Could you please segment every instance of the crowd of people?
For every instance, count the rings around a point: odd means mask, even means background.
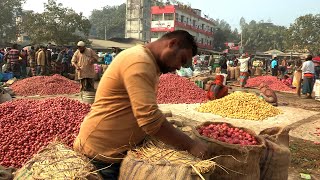
[[[278,80],[283,82],[286,85],[292,88],[297,88],[297,94],[300,96],[302,88],[302,94],[305,95],[303,98],[312,98],[312,94],[314,85],[316,79],[319,79],[320,67],[320,63],[313,61],[313,57],[309,54],[304,60],[300,59],[296,59],[292,61],[288,61],[286,57],[280,60],[277,56],[273,56],[271,59],[257,60],[254,57],[247,54],[243,54],[239,57],[233,56],[229,56],[225,52],[219,59],[218,66],[221,74],[228,74],[230,75],[229,71],[230,67],[238,67],[240,71],[240,75],[238,80],[241,88],[244,88],[249,77],[255,75],[255,71],[259,70],[260,68],[260,72],[265,71],[266,75],[270,73],[273,76],[277,77]],[[211,100],[222,98],[228,94],[228,90],[227,86],[222,84],[223,80],[225,77],[221,75],[216,75],[216,81],[211,83],[207,93],[207,97]],[[276,93],[273,90],[269,88],[267,84],[261,83],[258,89],[260,89],[260,93],[259,97],[269,103],[275,106],[278,106]],[[210,57],[209,66],[213,66],[212,59]],[[296,85],[293,81],[294,75],[297,82]]]
[[[40,75],[60,74],[66,76],[70,73],[74,73],[75,69],[71,65],[71,60],[73,56],[75,49],[66,47],[58,48],[54,48],[50,46],[52,45],[44,46],[40,45],[35,48],[33,45],[26,49],[19,50],[17,44],[13,44],[12,47],[5,49],[1,49],[0,54],[1,70],[3,73],[8,72],[12,72],[14,77],[18,78],[22,78]]]
[[[72,63],[72,59],[74,55],[79,50],[79,46],[75,47],[55,47],[50,44],[46,46],[41,45],[35,46],[29,46],[24,48],[20,50],[17,44],[13,44],[12,46],[5,49],[0,49],[0,73],[12,73],[13,77],[18,78],[23,78],[35,76],[40,76],[47,75],[58,74],[62,75],[66,77],[70,77],[70,74],[75,74],[77,71],[77,67]],[[112,53],[107,52],[104,56],[100,58],[98,57],[96,62],[99,61],[103,64],[110,65],[110,64],[116,55],[116,49],[114,49]],[[96,56],[96,52],[93,51]]]

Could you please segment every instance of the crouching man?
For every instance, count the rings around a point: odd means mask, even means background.
[[[259,86],[260,91],[260,95],[259,97],[263,99],[267,102],[274,106],[277,106],[278,105],[278,101],[276,93],[271,89],[269,88],[267,84],[263,83],[262,82]]]

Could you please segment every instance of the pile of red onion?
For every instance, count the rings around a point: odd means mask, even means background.
[[[287,91],[291,92],[296,91],[285,84],[280,80],[276,77],[272,76],[259,76],[257,77],[256,77],[248,79],[246,86],[247,87],[257,87],[262,83],[264,83],[268,85],[270,89],[277,91]]]
[[[211,124],[207,126],[202,126],[197,129],[200,135],[210,138],[214,139],[231,144],[250,145],[257,145],[258,143],[254,136],[243,130],[238,128],[231,127],[227,124],[225,123],[221,123],[223,124]]]
[[[86,115],[90,109],[90,105],[81,103],[81,102],[62,97],[48,99],[42,100],[19,99],[1,104],[0,105],[0,165],[7,167],[11,166],[17,168],[22,166],[22,164],[31,159],[34,154],[38,152],[39,149],[45,146],[50,142],[57,138],[71,147],[76,136],[78,134],[80,125]]]
[[[206,93],[203,89],[199,88],[196,84],[183,77],[181,77],[175,74],[165,74],[160,76],[160,80],[158,90],[157,98],[157,102],[160,104],[177,104],[184,103],[188,104],[195,103],[201,103],[207,101],[206,94]]]
[[[41,95],[49,95],[66,94],[70,94],[79,93],[80,91],[80,85],[74,81],[68,79],[60,75],[56,74],[52,76],[38,76],[32,77],[17,81],[12,85],[9,87],[12,88],[16,95],[24,96]]]

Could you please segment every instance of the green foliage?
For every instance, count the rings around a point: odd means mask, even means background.
[[[313,15],[311,14],[307,14],[309,15],[302,16],[296,19],[294,23],[289,27],[287,38],[289,48],[290,47],[292,47],[292,49],[300,50],[304,50],[305,49],[311,52],[312,53],[316,54],[320,52],[320,14]]]
[[[106,35],[107,39],[118,37],[123,38],[125,37],[125,33],[126,11],[126,5],[125,3],[118,6],[107,6],[105,7],[101,10],[93,10],[91,15],[89,19],[93,27],[92,32],[95,32],[94,36],[96,36],[100,39],[104,39],[105,37],[105,29],[106,31]]]
[[[283,26],[278,26],[273,24],[273,23],[261,21],[260,22],[252,21],[248,24],[249,23],[246,23],[244,19],[240,19],[240,25],[242,29],[243,39],[243,46],[245,47],[245,51],[249,51],[253,52],[258,51],[266,51],[272,49],[284,50],[285,48],[285,42],[287,29]]]
[[[1,0],[0,3],[0,38],[1,40],[9,42],[13,40],[16,40],[16,33],[18,33],[18,27],[16,23],[16,16],[20,14],[21,12],[21,6],[24,1],[25,0]]]
[[[232,42],[237,43],[240,41],[238,33],[238,31],[236,28],[233,32],[231,29],[231,27],[226,21],[217,19],[215,22],[216,26],[216,29],[214,33],[214,50],[218,51],[222,51],[226,49],[227,48],[225,45],[226,42]]]
[[[82,13],[78,14],[72,9],[66,8],[60,3],[59,4],[54,0],[49,0],[45,5],[45,11],[42,13],[29,13],[25,14],[25,21],[22,25],[24,31],[28,34],[30,38],[33,43],[53,42],[59,45],[73,44],[78,41],[81,40],[87,41],[91,25],[88,19],[83,16]]]

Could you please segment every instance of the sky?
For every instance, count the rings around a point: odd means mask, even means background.
[[[214,19],[223,19],[230,24],[232,28],[239,28],[240,17],[244,17],[248,23],[252,20],[260,21],[261,20],[267,21],[269,20],[277,25],[289,26],[298,17],[310,13],[315,14],[320,13],[320,0],[180,0],[181,2],[190,4],[194,8],[201,9],[203,13]],[[83,12],[84,16],[89,17],[93,9],[100,9],[107,5],[118,5],[127,2],[124,0],[56,0],[65,6],[73,8],[77,12]],[[43,3],[47,2],[47,0],[27,0],[23,7],[23,8],[29,10],[33,10],[37,12],[43,12]]]

